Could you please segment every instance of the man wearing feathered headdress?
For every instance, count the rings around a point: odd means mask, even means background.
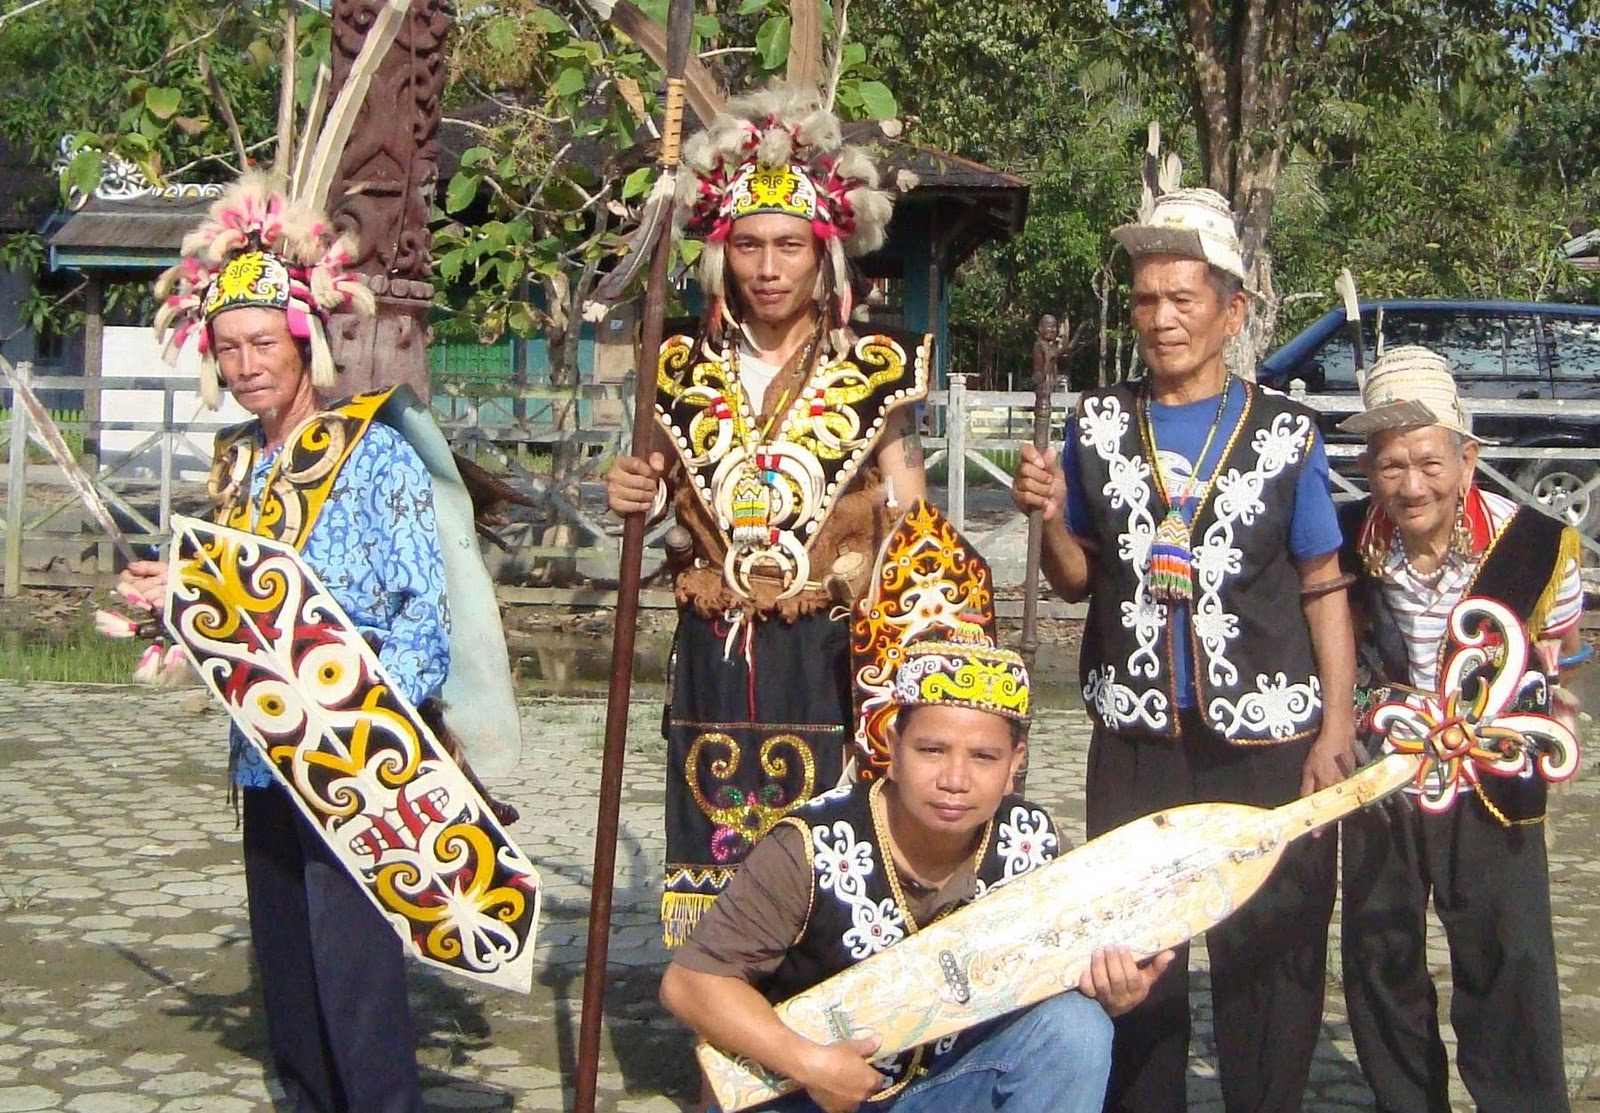
[[[374,417],[387,395],[359,396],[343,406],[329,406],[325,394],[337,385],[325,331],[330,310],[372,311],[373,296],[346,267],[354,245],[336,237],[327,218],[289,199],[281,183],[251,174],[212,206],[209,219],[184,239],[182,260],[157,285],[165,300],[155,323],[171,357],[191,341],[200,351],[202,397],[215,408],[225,388],[254,419],[219,433],[209,487],[219,522],[293,543],[329,586],[348,614],[378,645],[380,657],[407,698],[419,705],[440,688],[451,662],[444,571],[428,471],[404,437]],[[230,738],[232,781],[242,801],[243,845],[251,934],[276,1072],[297,1111],[422,1109],[401,944],[236,725]],[[135,561],[123,576],[126,589],[159,609],[166,595],[167,564]]]
[[[328,319],[335,311],[373,312],[374,297],[350,269],[356,244],[321,213],[317,187],[337,151],[321,145],[288,176],[248,175],[212,206],[208,219],[184,240],[181,260],[157,284],[163,302],[155,324],[170,359],[191,342],[199,349],[202,395],[214,408],[225,388],[254,419],[218,433],[209,485],[217,522],[294,547],[371,646],[392,683],[451,750],[455,740],[444,724],[453,720],[481,763],[507,769],[517,759],[518,727],[492,586],[475,547],[467,498],[445,442],[420,402],[401,387],[335,401],[339,376],[327,342]],[[230,771],[242,804],[243,847],[251,929],[275,1071],[294,1109],[310,1113],[356,1110],[408,1113],[422,1109],[401,939],[301,808],[312,807],[281,781],[248,736],[292,737],[272,716],[297,702],[242,688],[233,711]],[[167,601],[167,565],[140,560],[124,573],[123,594],[155,609]],[[230,684],[257,683],[235,673]],[[329,116],[350,109],[342,99]],[[280,683],[317,683],[299,676]],[[291,625],[308,616],[280,616]]]
[[[1019,509],[1045,514],[1043,570],[1066,600],[1090,599],[1080,664],[1085,702],[1094,721],[1086,783],[1087,832],[1092,838],[1164,807],[1215,801],[1273,807],[1339,781],[1353,760],[1353,638],[1338,560],[1340,539],[1315,412],[1229,373],[1223,351],[1250,309],[1239,239],[1227,200],[1210,189],[1178,189],[1174,166],[1159,197],[1150,189],[1138,221],[1112,233],[1133,257],[1131,315],[1147,374],[1140,380],[1084,393],[1060,453],[1025,449],[1013,493]],[[1266,883],[1239,913],[1207,934],[1222,1090],[1229,1113],[1299,1111],[1321,1027],[1327,938],[1334,895],[1335,840],[1325,837],[1290,846]],[[1107,1110],[1152,1113],[1184,1109],[1190,1021],[1185,950],[1143,1006],[1119,1020]]]
[[[680,614],[666,732],[669,750],[664,935],[670,945],[681,941],[753,844],[787,809],[834,785],[841,776],[850,710],[847,623],[832,613],[857,595],[893,517],[892,504],[921,496],[926,483],[910,404],[926,396],[933,339],[880,330],[856,332],[849,258],[882,245],[892,206],[868,155],[842,143],[839,122],[810,95],[779,87],[739,99],[686,145],[678,197],[690,233],[703,239],[698,274],[707,309],[695,328],[668,337],[661,350],[657,378],[658,451],[617,460],[608,477],[608,505],[619,514],[673,510],[688,539],[673,564]]]

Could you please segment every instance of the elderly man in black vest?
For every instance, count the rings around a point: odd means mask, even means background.
[[[1342,779],[1353,747],[1353,636],[1338,562],[1339,532],[1328,486],[1326,457],[1311,410],[1228,374],[1224,346],[1243,326],[1249,307],[1239,243],[1228,203],[1212,190],[1166,192],[1113,236],[1133,255],[1132,316],[1147,373],[1142,379],[1084,394],[1061,453],[1025,450],[1013,490],[1018,508],[1045,512],[1045,575],[1063,599],[1091,599],[1080,663],[1084,697],[1095,724],[1087,770],[1087,826],[1092,837],[1159,809],[1207,800],[1274,806]],[[1225,1106],[1230,1112],[1299,1111],[1322,1015],[1327,935],[1334,895],[1335,840],[1326,836],[1292,846],[1265,886],[1241,911],[1207,935],[1217,1048]],[[1157,1113],[1184,1109],[1190,1013],[1186,954],[1181,954],[1141,1007],[1119,1018],[1107,1109]]]
[[[1448,939],[1453,986],[1451,1005],[1460,1074],[1481,1113],[1529,1110],[1556,1113],[1569,1109],[1543,828],[1546,782],[1531,766],[1515,776],[1447,777],[1438,769],[1423,785],[1346,821],[1342,948],[1345,997],[1360,1063],[1381,1111],[1449,1113],[1449,1064],[1439,1030],[1436,991],[1427,965],[1425,919],[1430,896]],[[1469,595],[1503,605],[1535,646],[1535,668],[1548,676],[1517,707],[1576,722],[1577,702],[1558,683],[1589,656],[1578,634],[1583,605],[1578,536],[1570,526],[1474,484],[1477,445],[1446,360],[1425,348],[1404,345],[1376,361],[1362,387],[1366,409],[1340,426],[1369,439],[1363,463],[1373,497],[1342,508],[1345,569],[1359,577],[1354,593],[1363,702],[1439,693],[1447,662],[1460,645],[1451,613]]]

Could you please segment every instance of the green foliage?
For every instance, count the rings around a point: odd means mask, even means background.
[[[86,192],[97,181],[103,152],[114,152],[130,160],[158,183],[181,166],[190,180],[220,179],[237,172],[228,137],[198,65],[201,52],[207,54],[246,135],[259,138],[273,134],[282,3],[221,4],[196,0],[54,0],[9,22],[0,38],[0,70],[9,76],[0,93],[0,133],[39,162],[49,161],[62,135],[73,134],[75,151],[63,183]],[[310,55],[327,48],[326,21],[309,11],[301,18],[303,49]]]
[[[641,144],[650,137],[643,119],[659,117],[660,70],[639,48],[609,25],[595,25],[587,8],[573,0],[543,4],[517,0],[468,6],[452,40],[450,107],[480,106],[487,96],[494,110],[487,123],[474,123],[478,138],[445,188],[435,232],[435,270],[451,288],[438,296],[441,336],[490,343],[508,332],[523,337],[542,334],[549,346],[553,383],[570,383],[575,371],[578,314],[605,262],[625,251],[626,238],[657,181],[653,159]],[[735,87],[779,73],[787,64],[791,28],[787,6],[779,0],[749,0],[721,17],[701,13],[695,24],[697,48],[713,51],[722,40],[754,44],[714,55],[711,62]],[[898,106],[859,43],[845,43],[837,103],[846,118],[892,115]],[[639,8],[659,19],[665,16],[666,0],[645,0]],[[699,246],[685,243],[682,261],[691,261]],[[831,14],[824,27],[824,40],[832,42]]]
[[[1284,338],[1334,302],[1330,281],[1340,266],[1351,266],[1364,297],[1467,297],[1526,300],[1595,300],[1595,280],[1560,260],[1556,250],[1567,237],[1567,224],[1600,198],[1593,190],[1586,197],[1560,188],[1558,180],[1532,180],[1515,154],[1520,131],[1506,125],[1490,132],[1455,118],[1447,99],[1423,91],[1393,112],[1371,114],[1359,144],[1320,172],[1320,189],[1328,206],[1321,220],[1277,221],[1273,240],[1282,290],[1328,290],[1327,299],[1308,301],[1279,323]]]
[[[1032,185],[1027,224],[1016,239],[989,246],[962,267],[951,295],[953,365],[979,373],[985,386],[1028,385],[1031,347],[1038,318],[1046,312],[1070,318],[1076,340],[1073,361],[1079,379],[1092,375],[1099,307],[1092,283],[1110,254],[1109,228],[1129,217],[1137,201],[1139,154],[1149,118],[1176,114],[1169,82],[1141,81],[1108,47],[1106,8],[1094,3],[1036,4],[959,0],[883,0],[854,4],[849,17],[901,101],[911,140],[1022,174]]]
[[[0,36],[0,69],[8,78],[0,87],[0,135],[40,166],[50,166],[64,135],[72,138],[60,180],[61,200],[90,193],[99,183],[108,154],[126,158],[153,182],[228,180],[241,171],[215,100],[199,70],[202,51],[226,93],[253,156],[271,157],[270,139],[275,133],[283,9],[281,0],[241,4],[185,0],[53,0],[7,22]],[[40,276],[17,313],[26,328],[67,333],[82,327],[79,286],[62,291],[47,281],[44,245],[37,235],[26,234],[0,238],[0,265]],[[299,42],[302,107],[309,98],[315,67],[328,56],[328,20],[302,7]],[[147,318],[152,304],[146,283],[126,283],[107,286],[107,318]]]

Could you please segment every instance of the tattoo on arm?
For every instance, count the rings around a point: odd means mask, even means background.
[[[906,465],[911,468],[917,469],[924,467],[924,455],[920,432],[913,421],[908,419],[904,424],[901,439],[903,457]]]

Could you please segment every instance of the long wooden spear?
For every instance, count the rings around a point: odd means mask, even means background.
[[[629,514],[624,521],[596,834],[574,1104],[575,1113],[594,1113],[623,773],[645,530],[645,514]],[[647,459],[654,436],[655,371],[662,339],[673,237],[669,218],[654,245],[637,362],[632,454]],[[666,88],[659,163],[663,180],[675,177],[682,134],[686,69],[694,10],[693,0],[671,0],[668,14]]]

